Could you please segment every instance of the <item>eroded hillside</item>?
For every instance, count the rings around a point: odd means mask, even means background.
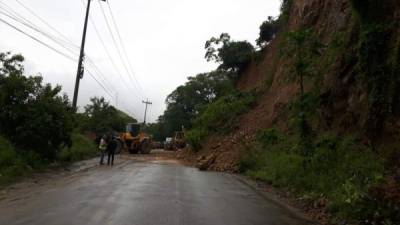
[[[356,224],[395,224],[399,221],[400,191],[400,39],[400,3],[395,0],[380,1],[340,0],[288,0],[280,18],[284,21],[275,37],[252,61],[241,74],[236,85],[241,91],[252,93],[256,100],[251,109],[236,118],[229,132],[224,129],[209,136],[202,149],[196,153],[186,153],[181,156],[191,159],[200,169],[243,173],[293,193],[301,199],[309,201],[311,208],[331,213],[336,221],[342,223],[347,219]],[[300,92],[302,83],[305,91]]]
[[[213,162],[209,169],[218,170],[238,171],[237,161],[247,142],[251,142],[258,131],[268,128],[277,127],[283,131],[287,131],[291,114],[290,106],[299,93],[299,85],[293,77],[293,60],[290,52],[285,55],[286,33],[303,28],[312,29],[316,34],[315,38],[324,46],[318,49],[319,55],[314,57],[312,65],[313,75],[305,80],[306,89],[316,95],[318,101],[312,106],[316,109],[312,117],[312,124],[315,130],[321,131],[333,131],[339,134],[348,134],[355,135],[365,144],[371,144],[369,138],[371,134],[366,131],[370,129],[378,129],[376,125],[371,127],[373,110],[377,111],[384,110],[389,111],[380,114],[385,114],[382,120],[385,124],[382,135],[376,137],[374,144],[378,149],[382,141],[386,143],[385,148],[391,148],[387,144],[388,138],[394,146],[399,136],[398,132],[399,128],[397,107],[398,101],[398,83],[396,77],[399,71],[394,68],[399,59],[399,5],[394,1],[388,1],[384,10],[386,19],[379,23],[386,32],[365,30],[368,25],[364,24],[349,0],[330,1],[326,0],[294,0],[286,27],[278,33],[276,37],[262,52],[262,57],[251,63],[241,76],[237,84],[238,89],[245,91],[257,90],[258,97],[256,106],[247,113],[238,117],[235,127],[230,134],[211,138],[201,152],[206,155],[214,151]],[[368,60],[373,60],[382,56],[370,49],[364,50],[360,48],[364,44],[370,44],[368,41],[378,46],[370,46],[386,54],[381,62],[387,64],[389,74],[385,77],[367,77],[361,69],[363,62],[369,66]],[[374,104],[370,98],[382,98],[383,103],[377,103],[376,109],[372,109]],[[377,32],[376,40],[364,40],[369,37],[368,32]],[[370,84],[377,82],[385,84],[379,89]],[[361,57],[362,51],[373,56],[365,56]],[[385,149],[390,153],[395,149]]]

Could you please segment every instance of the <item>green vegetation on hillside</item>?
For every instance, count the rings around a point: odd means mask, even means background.
[[[219,70],[238,72],[242,71],[247,65],[251,60],[254,55],[255,50],[251,43],[244,41],[232,41],[230,35],[226,33],[222,33],[219,38],[213,37],[205,43],[206,53],[205,58],[209,61],[214,61],[220,63]]]
[[[229,95],[224,96],[206,106],[206,107],[195,119],[191,130],[187,132],[187,142],[192,146],[193,150],[198,151],[202,147],[202,143],[204,143],[206,137],[212,134],[228,132],[232,127],[233,123],[237,117],[241,114],[245,113],[251,106],[254,102],[254,96],[249,93],[243,93],[237,92]]]
[[[275,36],[279,29],[278,20],[275,20],[272,16],[268,17],[268,20],[264,21],[260,27],[259,37],[256,41],[258,46],[263,47],[264,47],[273,40]]]
[[[231,93],[235,91],[233,79],[235,73],[231,71],[216,70],[208,73],[199,74],[193,77],[189,77],[187,82],[173,91],[166,99],[167,108],[162,116],[160,116],[156,124],[151,124],[149,129],[157,140],[163,141],[167,137],[173,135],[175,131],[181,131],[183,126],[186,130],[192,128],[193,122],[198,115],[211,103],[223,96],[229,95]]]
[[[311,203],[315,201],[322,202],[333,213],[340,217],[360,221],[367,218],[373,221],[389,213],[394,213],[394,209],[378,208],[372,204],[370,190],[382,182],[384,174],[383,163],[375,152],[358,144],[358,141],[350,137],[341,137],[330,134],[321,134],[314,138],[312,145],[313,149],[313,155],[304,156],[296,136],[283,134],[274,128],[259,132],[256,145],[242,159],[240,163],[241,170],[251,177],[267,182],[277,187],[287,189],[295,193],[302,199]],[[304,160],[308,162],[305,167]]]
[[[393,15],[390,9],[390,4],[396,1],[364,1],[352,0],[354,13],[352,28],[334,36],[328,46],[323,46],[318,43],[318,35],[309,29],[300,28],[294,31],[285,31],[286,37],[280,45],[283,58],[289,63],[287,73],[299,83],[299,93],[287,108],[287,127],[284,132],[275,128],[260,131],[255,143],[248,146],[248,152],[241,157],[240,166],[242,172],[252,177],[269,183],[276,187],[288,190],[311,205],[316,202],[327,209],[340,221],[346,220],[355,224],[396,224],[400,219],[399,211],[400,207],[397,196],[399,190],[393,174],[398,166],[394,161],[398,155],[398,148],[393,146],[398,143],[395,139],[391,122],[395,121],[399,114],[400,90],[398,77],[400,73],[399,46],[400,40],[396,32],[400,21],[392,21]],[[339,104],[341,99],[335,99],[331,92],[322,92],[321,87],[330,69],[336,64],[339,58],[342,67],[352,68],[353,83],[345,83],[347,90],[356,89],[367,94],[364,105],[363,118],[357,118],[362,126],[356,131],[337,131],[332,125],[335,121],[327,121],[321,114],[330,113],[324,106]],[[349,74],[338,74],[334,76],[344,76]],[[332,115],[337,118],[343,115]],[[321,52],[325,54],[318,57]]]

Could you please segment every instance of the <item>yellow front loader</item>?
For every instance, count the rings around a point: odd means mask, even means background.
[[[122,133],[121,132],[120,138],[124,146],[129,152],[131,154],[136,154],[140,152],[142,154],[148,154],[151,152],[152,148],[152,141],[151,137],[143,132],[141,132],[141,125],[136,123],[131,123],[126,125],[126,132]]]

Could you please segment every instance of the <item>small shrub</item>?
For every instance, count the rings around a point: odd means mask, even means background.
[[[281,136],[277,129],[274,128],[259,132],[257,136],[257,140],[261,143],[264,148],[268,148],[269,146],[278,144],[281,140]]]
[[[0,168],[8,167],[13,165],[17,155],[15,151],[10,142],[0,136]]]
[[[239,165],[239,170],[241,173],[245,173],[247,171],[255,171],[259,169],[263,164],[263,160],[259,157],[262,153],[260,148],[254,148],[252,149],[247,149],[247,151],[243,154],[238,163]]]
[[[97,149],[93,141],[84,136],[80,134],[73,134],[72,137],[72,147],[70,148],[63,148],[58,157],[61,162],[72,162],[87,159],[87,158],[92,157],[96,155],[96,149]]]
[[[0,136],[0,185],[6,184],[11,182],[15,180],[15,178],[20,176],[26,173],[27,169],[24,162],[18,155],[14,149],[10,142]]]
[[[201,144],[208,135],[212,132],[225,132],[231,129],[231,127],[235,119],[241,114],[245,112],[250,108],[253,103],[255,98],[252,94],[248,93],[241,93],[240,92],[222,97],[212,103],[208,104],[195,120],[193,127],[186,136],[189,143],[192,147],[196,151],[201,148]]]
[[[186,133],[186,139],[189,145],[191,146],[194,151],[198,151],[202,146],[202,143],[204,140],[208,135],[208,131],[203,129],[193,129]]]
[[[194,126],[197,127],[203,127],[204,129],[208,129],[212,131],[221,131],[229,129],[232,124],[233,120],[239,115],[245,112],[249,109],[251,105],[254,101],[253,95],[246,93],[238,93],[222,97],[213,103],[209,104],[196,120],[195,119]]]

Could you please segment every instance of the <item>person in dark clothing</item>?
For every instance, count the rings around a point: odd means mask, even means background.
[[[108,141],[107,148],[108,156],[107,165],[110,165],[111,162],[111,166],[113,165],[114,161],[114,157],[116,149],[118,145],[116,138],[113,136],[109,142]]]

